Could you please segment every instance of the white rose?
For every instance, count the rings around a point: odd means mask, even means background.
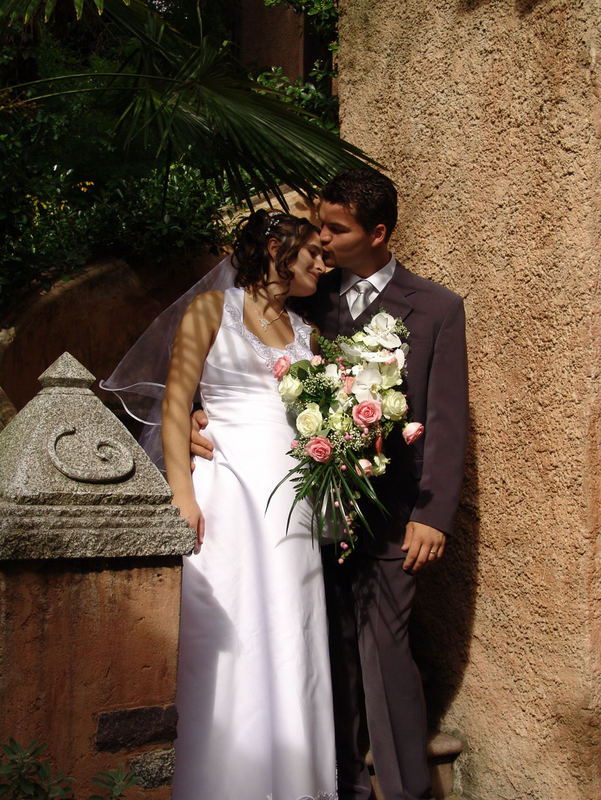
[[[383,474],[386,470],[387,465],[391,460],[382,454],[376,454],[373,458],[372,471],[374,476],[378,476]]]
[[[374,351],[366,351],[361,354],[361,357],[364,362],[371,363],[385,363],[391,360],[393,353],[389,350],[383,349],[379,349]]]
[[[332,430],[343,433],[351,429],[353,422],[349,416],[341,411],[337,411],[330,414],[328,418],[328,423]]]
[[[405,397],[401,392],[393,390],[388,390],[382,394],[382,412],[384,417],[396,421],[402,419],[406,413],[407,409],[407,403]]]
[[[368,325],[364,326],[365,335],[364,342],[371,347],[379,346],[391,350],[399,348],[401,344],[401,340],[395,331],[396,321],[392,316],[384,312],[380,312],[374,316]]]
[[[285,374],[278,385],[278,390],[285,402],[292,402],[303,392],[303,385],[299,379],[289,374]]]
[[[310,436],[314,435],[322,429],[323,419],[319,406],[315,403],[311,403],[299,414],[296,420],[296,427],[301,436]]]
[[[401,376],[399,366],[396,362],[393,364],[382,364],[380,367],[380,371],[382,378],[382,389],[390,389],[401,382]]]
[[[349,361],[355,362],[359,361],[365,352],[365,348],[358,345],[353,346],[345,342],[341,342],[340,347],[342,351]]]

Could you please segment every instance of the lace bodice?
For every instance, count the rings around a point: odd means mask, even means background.
[[[268,409],[275,419],[285,420],[285,409],[277,390],[277,382],[273,374],[273,366],[282,355],[287,355],[292,362],[311,357],[310,343],[311,327],[290,311],[290,318],[295,338],[284,350],[267,346],[243,324],[244,289],[234,288],[225,291],[221,325],[204,365],[200,383],[202,403],[210,418],[230,419],[239,414],[247,418],[251,413],[263,415]]]
[[[239,288],[227,289],[224,295],[224,305],[221,325],[234,331],[248,343],[271,371],[277,360],[283,355],[287,355],[292,362],[310,357],[311,353],[310,343],[311,327],[292,311],[288,312],[295,338],[284,350],[268,346],[246,327],[243,321],[244,290]]]

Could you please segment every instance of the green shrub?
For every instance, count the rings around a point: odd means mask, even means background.
[[[52,797],[67,800],[74,800],[75,796],[73,790],[74,779],[59,773],[53,775],[48,761],[42,761],[40,757],[48,745],[34,742],[25,748],[12,738],[2,746],[2,755],[0,759],[0,797],[9,800],[48,800]],[[100,773],[91,780],[100,788],[101,794],[90,795],[90,800],[118,800],[123,797],[127,788],[141,781],[129,771],[125,771],[122,765],[106,773]]]
[[[316,116],[316,124],[327,130],[338,132],[338,98],[332,95],[330,87],[333,71],[329,68],[316,61],[309,75],[310,80],[304,81],[301,77],[293,81],[284,75],[282,67],[273,67],[268,70],[260,71],[255,77],[259,87],[280,92],[285,101],[300,107]]]
[[[214,183],[203,178],[199,170],[182,163],[168,164],[165,158],[156,160],[154,146],[139,144],[125,153],[105,104],[112,98],[77,94],[54,98],[43,103],[18,105],[19,96],[0,90],[3,109],[0,113],[0,310],[9,307],[31,288],[47,289],[58,278],[68,279],[93,259],[112,255],[155,264],[177,252],[192,254],[220,244],[223,228],[219,211],[224,196],[217,193]],[[16,73],[28,72],[34,77],[75,69],[86,72],[104,59],[102,66],[111,70],[110,51],[88,53],[83,64],[76,57],[86,30],[77,37],[69,37],[76,27],[65,34],[66,44],[46,28],[40,41],[29,40],[27,32],[15,27],[0,33],[0,86]]]

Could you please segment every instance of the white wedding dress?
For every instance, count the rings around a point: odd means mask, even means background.
[[[332,800],[336,797],[334,733],[325,605],[319,548],[311,542],[309,507],[298,504],[286,535],[286,521],[295,494],[290,482],[279,488],[266,511],[268,495],[296,462],[286,454],[295,433],[278,393],[272,367],[283,352],[266,346],[243,325],[244,290],[236,288],[225,290],[222,323],[203,370],[200,385],[203,406],[210,420],[206,432],[215,445],[213,462],[197,458],[193,477],[196,497],[206,519],[205,537],[200,552],[184,558],[177,701],[179,718],[173,800]],[[310,356],[310,328],[290,312],[295,339],[285,352],[293,361]]]

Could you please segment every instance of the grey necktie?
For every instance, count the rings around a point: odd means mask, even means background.
[[[356,291],[356,296],[350,308],[351,316],[355,319],[367,308],[371,301],[372,293],[374,291],[374,287],[369,280],[360,280],[354,284],[352,288]]]

